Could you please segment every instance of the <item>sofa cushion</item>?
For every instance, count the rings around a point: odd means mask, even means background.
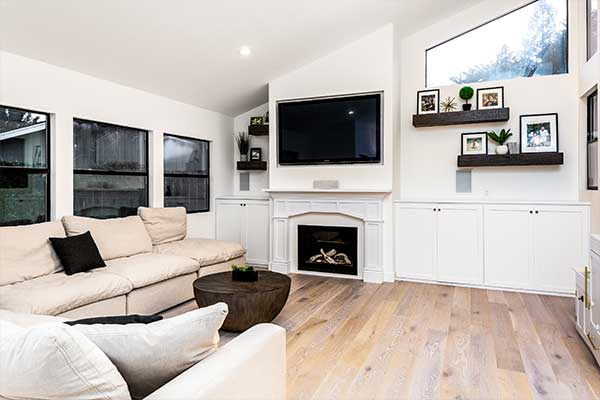
[[[73,327],[82,333],[99,347],[116,366],[129,386],[132,397],[143,398],[166,383],[216,350],[219,339],[218,331],[227,315],[228,309],[226,303],[218,303],[209,307],[194,310],[178,316],[149,324],[109,325],[77,325]]]
[[[184,239],[187,234],[187,215],[185,207],[156,208],[138,207],[138,214],[142,219],[149,234],[152,240],[153,245],[163,244]]]
[[[154,252],[161,254],[169,254],[183,256],[192,258],[198,262],[201,267],[227,261],[245,255],[246,251],[239,243],[207,239],[185,239],[180,241],[154,246]]]
[[[102,270],[102,272],[115,274],[128,280],[132,284],[134,289],[142,287],[182,275],[198,271],[199,267],[198,263],[191,258],[172,255],[166,255],[151,253],[146,253],[129,257],[119,258],[107,261],[107,267]]]
[[[24,313],[20,313],[8,310],[4,310],[0,309],[0,321],[7,321],[17,325],[21,327],[27,328],[35,326],[40,325],[46,324],[54,322],[64,322],[69,319],[56,316],[41,315],[35,314]]]
[[[68,236],[80,235],[89,230],[104,260],[109,260],[117,258],[130,256],[141,253],[152,251],[152,242],[148,234],[140,217],[136,216],[122,218],[104,219],[106,220],[83,217],[73,216],[64,216],[62,220],[66,232]]]
[[[128,293],[133,289],[132,284],[126,279],[114,274],[92,271],[93,272],[80,273],[69,276],[63,273],[57,273],[10,285],[0,287],[0,308],[19,312],[37,314],[55,315],[101,300],[107,299]]]
[[[64,272],[68,275],[72,275],[76,273],[89,271],[93,269],[105,267],[106,266],[92,237],[89,230],[83,234],[72,236],[65,238],[59,238],[51,237],[49,239],[55,251],[59,257],[64,268]]]
[[[115,366],[109,359],[95,344],[74,328],[58,322],[33,327],[28,329],[5,321],[0,321],[0,370],[2,374],[0,381],[0,396],[13,399],[80,400],[85,399],[89,400],[98,399],[127,400],[131,398],[125,381]]]
[[[60,221],[42,223],[24,226],[6,227],[0,227],[0,286],[16,283],[57,272],[62,269],[60,262],[49,241],[49,237],[65,237],[65,231]]]

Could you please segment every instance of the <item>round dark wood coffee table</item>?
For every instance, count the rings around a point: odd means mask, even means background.
[[[271,322],[283,308],[289,295],[291,279],[287,275],[266,271],[258,271],[258,282],[247,282],[233,281],[231,272],[226,272],[208,275],[198,278],[193,284],[195,297],[198,307],[205,307],[220,302],[224,302],[228,305],[229,313],[222,327],[223,331],[242,332],[250,327],[260,323]]]

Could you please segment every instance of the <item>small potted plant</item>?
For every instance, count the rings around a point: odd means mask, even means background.
[[[463,111],[467,111],[471,110],[472,105],[468,101],[473,97],[474,93],[474,89],[473,88],[469,86],[465,86],[460,89],[459,93],[459,97],[466,102],[462,105]]]
[[[242,266],[232,265],[232,280],[236,281],[253,282],[258,281],[258,272],[251,266]]]
[[[248,154],[250,146],[250,138],[247,132],[239,132],[233,135],[236,142],[240,155],[240,161],[248,161]]]
[[[496,154],[503,155],[508,154],[509,149],[507,145],[505,145],[506,142],[512,135],[509,128],[508,130],[502,129],[498,135],[495,131],[490,131],[488,134],[489,139],[497,143],[498,145],[496,148]]]

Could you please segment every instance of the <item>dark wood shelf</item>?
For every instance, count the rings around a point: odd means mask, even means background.
[[[237,170],[245,170],[266,171],[267,169],[267,162],[265,161],[238,161],[237,164]]]
[[[249,135],[258,136],[268,136],[269,134],[269,126],[268,124],[266,125],[251,125],[248,127],[248,131]]]
[[[468,124],[494,122],[508,121],[510,117],[510,108],[500,108],[498,109],[491,109],[464,111],[451,112],[417,115],[413,115],[413,125],[416,127],[428,127],[452,125]]]
[[[459,155],[457,162],[458,167],[481,167],[504,166],[545,166],[560,165],[564,164],[564,153],[526,153],[527,154],[487,155]]]

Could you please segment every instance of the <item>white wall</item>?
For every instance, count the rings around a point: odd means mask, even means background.
[[[315,179],[338,179],[342,188],[358,188],[391,189],[393,180],[393,87],[394,71],[393,54],[394,30],[392,25],[388,24],[380,29],[318,60],[269,83],[269,106],[271,123],[270,130],[270,161],[269,178],[271,188],[311,188]],[[282,100],[379,91],[384,91],[383,108],[384,115],[383,128],[383,162],[380,166],[375,164],[296,166],[277,166],[276,145],[276,103]]]
[[[400,190],[395,192],[395,197],[403,199],[419,198],[434,199],[478,198],[499,199],[548,200],[577,200],[579,193],[579,147],[577,91],[577,64],[573,55],[577,53],[577,41],[575,35],[569,34],[571,60],[569,74],[470,84],[474,88],[481,87],[504,86],[505,105],[510,108],[511,119],[505,123],[424,128],[417,129],[412,126],[412,116],[416,111],[417,91],[425,88],[425,50],[471,28],[488,21],[530,1],[527,0],[488,0],[405,38],[399,43],[402,66],[400,84],[401,89],[400,111],[401,115],[399,152],[400,156],[399,184]],[[517,141],[519,134],[519,114],[559,113],[559,150],[565,153],[565,164],[559,167],[477,168],[472,170],[472,194],[467,195],[455,193],[455,177],[457,157],[461,150],[460,133],[494,130],[507,127],[515,134],[511,141]],[[458,98],[458,91],[462,85],[455,85],[440,88],[440,99],[450,96]],[[569,10],[569,32],[577,32],[577,14]],[[578,2],[570,1],[570,6],[573,10]],[[490,151],[495,151],[492,144]]]
[[[272,81],[269,85],[270,134],[269,177],[270,188],[284,188],[289,189],[312,188],[314,180],[338,180],[341,189],[375,189],[392,190],[394,169],[393,153],[394,149],[394,68],[395,64],[394,45],[394,26],[389,24],[340,49],[301,68]],[[383,92],[383,162],[379,164],[292,166],[277,166],[276,103],[281,100],[306,98],[378,91]],[[392,203],[390,195],[384,203],[384,279],[393,281],[393,234]]]
[[[168,133],[210,140],[211,170],[210,182],[212,199],[210,213],[189,214],[189,235],[196,237],[214,237],[215,228],[214,197],[232,193],[232,147],[233,119],[227,116],[188,105],[59,67],[5,52],[0,52],[0,104],[47,112],[51,114],[51,182],[52,186],[51,203],[51,217],[56,219],[73,213],[73,118],[77,117],[150,130],[150,149],[149,160],[150,206],[163,206],[163,175],[162,134]]]
[[[587,191],[587,143],[586,139],[587,123],[587,96],[595,90],[598,90],[600,86],[600,51],[597,51],[595,55],[589,60],[587,60],[587,50],[586,43],[587,39],[586,16],[586,1],[580,1],[576,11],[578,19],[583,22],[579,24],[577,36],[581,45],[577,54],[579,73],[578,85],[579,107],[580,166],[580,199],[592,203],[592,231],[595,233],[600,233],[600,191]],[[598,165],[600,165],[600,152],[598,155]]]
[[[236,171],[236,163],[239,159],[239,152],[234,140],[234,180],[233,185],[234,195],[239,196],[259,196],[263,197],[267,195],[263,190],[269,188],[269,164],[269,136],[250,136],[251,142],[251,147],[257,147],[262,149],[262,160],[267,161],[267,171],[242,171],[250,174],[250,191],[239,191],[239,177],[240,171]],[[250,123],[250,118],[254,116],[264,116],[268,109],[268,102],[257,107],[234,118],[234,132],[248,132],[248,127]]]

